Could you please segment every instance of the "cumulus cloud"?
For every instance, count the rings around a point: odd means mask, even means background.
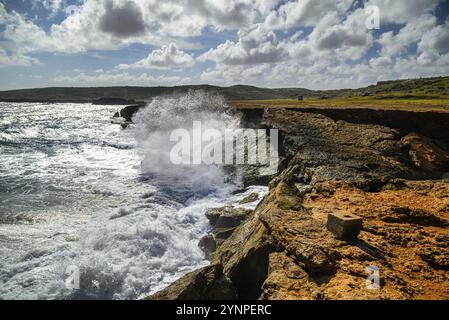
[[[364,24],[366,16],[364,10],[360,9],[354,12],[342,21],[336,13],[330,13],[320,20],[320,21],[312,32],[309,37],[309,45],[317,51],[326,51],[327,55],[330,50],[334,51],[334,55],[339,56],[342,60],[349,59],[358,59],[372,46],[372,35],[366,28]]]
[[[353,0],[322,0],[318,1],[312,0],[297,0],[286,2],[277,9],[270,12],[265,21],[267,27],[275,29],[282,29],[289,28],[300,25],[303,26],[314,26],[325,16],[329,13],[344,13],[349,9],[353,2]]]
[[[382,23],[390,23],[403,24],[408,22],[424,14],[433,12],[440,1],[441,0],[369,0],[366,5],[374,5],[378,6],[380,10],[381,18]]]
[[[187,53],[183,51],[178,49],[174,43],[172,43],[167,46],[162,46],[162,48],[157,50],[153,50],[147,57],[135,63],[131,64],[122,64],[116,67],[120,69],[179,69],[191,67],[194,65],[195,61],[193,57]]]
[[[255,27],[245,30],[241,30],[238,32],[239,38],[239,42],[227,41],[214,49],[211,49],[199,57],[198,60],[203,62],[209,60],[229,65],[248,64],[270,63],[279,61],[283,53],[283,48],[279,43],[276,35],[274,32],[267,30],[261,25],[256,25]]]
[[[105,57],[108,51],[128,48],[158,47],[142,60],[116,66],[115,70],[158,69],[160,73],[192,67],[189,80],[222,84],[246,83],[268,86],[304,86],[314,88],[360,86],[380,80],[410,76],[449,73],[449,24],[440,22],[445,19],[436,10],[439,0],[258,0],[98,0],[81,2],[79,11],[63,20],[44,27],[36,20],[8,9],[0,1],[0,35],[1,41],[0,64],[4,66],[30,66],[40,63],[33,55],[42,52],[73,54],[92,54],[100,50]],[[83,73],[76,79],[90,83],[101,81],[119,84],[133,84],[133,74],[107,72]],[[381,30],[368,30],[365,25],[368,15],[364,8],[370,5],[380,6]],[[52,13],[61,10],[61,0],[45,0],[40,4]],[[159,80],[177,82],[170,76],[160,78],[144,74],[140,79],[141,84]],[[58,79],[65,83],[69,83],[69,79]]]
[[[407,49],[408,46],[419,41],[424,34],[436,26],[437,20],[435,16],[429,14],[425,14],[408,22],[404,27],[400,29],[398,33],[394,34],[393,31],[386,32],[381,35],[378,42],[382,45],[382,56],[394,56],[403,52]]]
[[[4,50],[0,48],[0,68],[7,67],[16,66],[25,67],[35,65],[41,63],[36,59],[19,53],[15,53],[9,54]]]
[[[418,45],[418,48],[420,52],[436,53],[441,55],[449,53],[449,22],[447,22],[443,25],[440,25],[433,28],[423,35],[421,40]]]

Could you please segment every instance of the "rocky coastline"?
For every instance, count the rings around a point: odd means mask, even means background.
[[[253,211],[224,208],[207,213],[214,230],[199,243],[210,258],[210,265],[190,273],[146,299],[314,299],[449,299],[449,180],[445,179],[449,170],[449,114],[367,110],[307,109],[274,109],[242,110],[246,118],[255,126],[280,129],[282,162],[277,175],[267,182],[270,190]],[[363,218],[363,226],[357,241],[337,240],[326,227],[327,214],[336,212],[354,214]],[[367,290],[367,268],[373,266],[379,270],[381,289]]]

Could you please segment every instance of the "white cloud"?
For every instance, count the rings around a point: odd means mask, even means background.
[[[322,0],[318,1],[312,0],[297,0],[295,1],[289,1],[280,6],[278,9],[270,12],[265,21],[265,25],[269,28],[278,29],[282,29],[289,28],[300,25],[301,26],[315,26],[325,16],[329,13],[336,13],[340,14],[346,12],[350,7],[354,0]]]
[[[52,17],[61,9],[63,4],[63,0],[42,0],[41,3],[44,8],[50,11],[50,17]]]
[[[449,30],[448,23],[439,26],[435,11],[438,0],[368,0],[364,1],[342,0],[222,0],[97,0],[81,2],[80,11],[44,29],[36,21],[16,12],[6,11],[4,3],[0,3],[0,66],[29,66],[40,63],[32,56],[41,52],[72,54],[83,53],[90,56],[101,51],[102,63],[107,63],[108,57],[107,51],[118,50],[137,44],[160,48],[151,52],[146,58],[136,62],[117,66],[116,72],[83,72],[74,77],[63,76],[56,79],[67,84],[79,83],[128,84],[150,85],[163,83],[169,85],[193,80],[189,78],[143,74],[135,76],[126,72],[118,73],[117,69],[126,70],[144,69],[179,70],[194,66],[195,59],[190,50],[195,50],[196,61],[205,62],[188,71],[196,74],[193,78],[204,82],[227,84],[243,83],[267,86],[303,86],[317,88],[352,86],[361,86],[378,80],[417,75],[449,73]],[[367,16],[363,6],[376,5],[380,6],[381,31],[367,30],[365,23]],[[45,0],[40,4],[51,12],[60,12],[64,0]]]
[[[211,60],[216,62],[230,65],[247,64],[255,64],[273,62],[279,61],[282,57],[283,49],[280,45],[274,32],[264,29],[262,25],[257,25],[252,28],[238,31],[239,41],[236,43],[232,41],[227,41],[216,48],[210,50],[199,57],[198,60],[203,61]]]
[[[437,26],[423,35],[421,40],[418,45],[418,50],[421,52],[426,52],[438,54],[445,54],[449,52],[449,20],[443,25]]]
[[[309,46],[315,50],[315,54],[319,55],[319,51],[323,51],[327,56],[331,51],[334,56],[343,61],[347,59],[355,60],[361,58],[372,45],[373,41],[371,32],[365,28],[365,20],[366,16],[363,9],[358,9],[343,20],[335,13],[330,13],[320,20],[320,21],[309,36]]]
[[[404,24],[424,14],[433,12],[440,0],[369,0],[366,5],[374,5],[378,6],[380,10],[381,20],[381,24],[388,23],[395,23]]]
[[[394,56],[398,54],[402,53],[406,50],[408,46],[419,41],[423,35],[434,27],[435,27],[437,22],[434,16],[429,14],[425,14],[408,22],[396,35],[392,31],[383,33],[380,37],[378,42],[382,45],[382,50],[381,54],[384,56]]]
[[[122,64],[116,67],[120,69],[179,69],[192,67],[194,65],[195,61],[193,57],[187,53],[183,51],[178,49],[174,43],[172,43],[167,46],[162,46],[162,48],[158,50],[154,50],[145,58],[135,63],[131,64]]]
[[[40,64],[40,62],[36,59],[19,53],[15,53],[9,54],[4,50],[0,48],[0,68],[14,66],[19,66],[24,67]]]

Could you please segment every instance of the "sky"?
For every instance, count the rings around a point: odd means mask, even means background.
[[[285,87],[300,87],[312,89],[331,89],[363,87],[384,80],[449,75],[449,0],[194,0],[0,0],[0,90],[60,86],[169,86],[195,84],[206,84],[226,86],[242,84],[276,88]]]

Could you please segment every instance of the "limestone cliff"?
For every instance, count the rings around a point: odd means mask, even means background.
[[[344,111],[323,112],[286,110],[265,110],[263,117],[264,125],[281,130],[282,163],[279,174],[270,182],[270,192],[247,217],[211,255],[211,265],[187,275],[155,295],[150,299],[330,299],[449,299],[449,181],[440,178],[449,170],[449,148],[447,137],[437,130],[430,130],[432,122],[413,127],[397,118],[397,124],[387,117],[373,121],[369,111],[352,116]],[[327,215],[331,212],[353,213],[363,218],[363,227],[357,241],[349,242],[338,240],[326,228]],[[366,268],[372,266],[379,268],[381,289],[368,290],[366,281],[368,274]],[[434,122],[449,129],[449,119],[444,115]]]

